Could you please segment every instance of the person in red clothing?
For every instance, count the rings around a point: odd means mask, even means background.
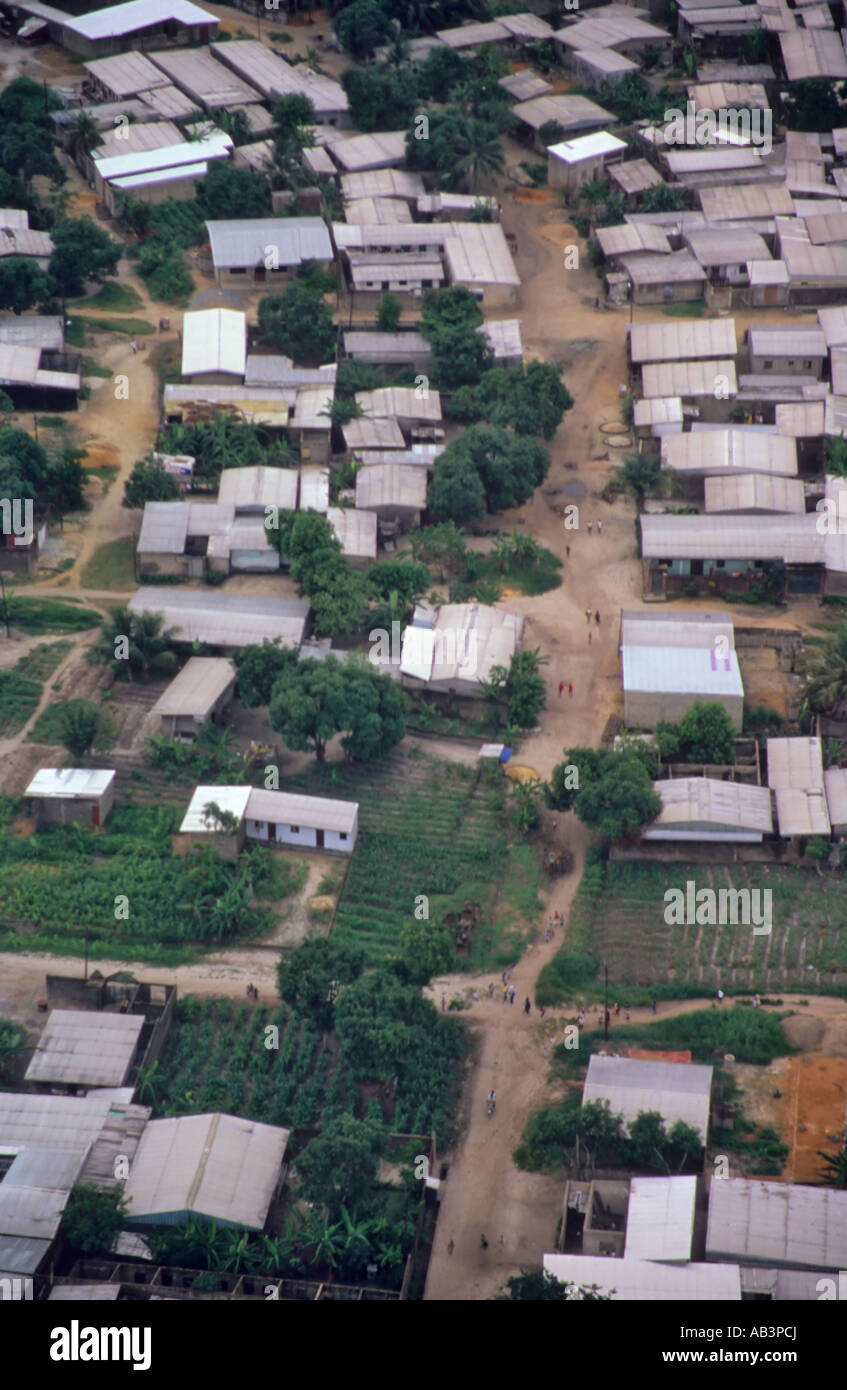
[[[568,686],[568,690],[569,696],[573,696],[573,684],[569,682]]]
[[[558,687],[558,694],[560,698],[563,693],[564,687],[564,683],[560,681]]]

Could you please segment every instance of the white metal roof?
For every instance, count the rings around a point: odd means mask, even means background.
[[[712,834],[723,832],[732,835],[742,832],[757,836],[771,834],[773,826],[770,792],[768,788],[704,777],[675,778],[654,782],[653,787],[662,802],[662,808],[655,820],[644,830],[645,838],[663,838],[666,831],[683,831],[696,828]]]
[[[298,506],[302,510],[312,510],[326,515],[330,501],[330,475],[328,469],[317,466],[301,467],[300,474],[300,485]]]
[[[118,99],[133,96],[168,84],[168,77],[142,53],[130,52],[110,56],[84,63],[83,68]]]
[[[195,101],[210,111],[223,107],[258,103],[261,99],[260,93],[251,85],[222,63],[217,61],[208,47],[187,49],[183,48],[153,52],[148,55],[152,61],[169,76],[173,83]]]
[[[728,476],[732,473],[751,473],[772,474],[790,477],[797,474],[797,447],[792,439],[773,434],[765,434],[728,427],[705,431],[697,431],[663,438],[661,446],[662,463],[665,468],[682,473],[722,476]]]
[[[611,48],[600,47],[594,44],[587,44],[574,51],[572,58],[573,70],[578,73],[581,65],[601,75],[605,79],[618,78],[630,72],[638,71],[638,63]]]
[[[536,130],[550,120],[555,120],[566,130],[577,131],[584,128],[607,126],[614,123],[615,119],[611,113],[588,98],[569,94],[551,94],[515,104],[512,109],[512,114]]]
[[[702,396],[714,396],[720,379],[724,396],[731,397],[737,395],[738,387],[734,360],[714,359],[707,361],[683,361],[646,364],[642,366],[642,387],[644,396],[649,397],[679,396],[683,398]],[[668,438],[680,438],[689,436],[668,436]]]
[[[136,613],[163,612],[165,629],[174,628],[177,641],[192,643],[197,640],[228,649],[280,638],[284,645],[298,647],[302,641],[310,607],[308,600],[261,597],[236,593],[208,593],[177,588],[145,586],[138,590],[129,603],[130,610]]]
[[[234,815],[240,823],[246,814],[251,791],[251,787],[218,785],[220,786],[197,786],[194,792],[180,827],[180,833],[209,834],[216,834],[216,821],[207,817],[204,807],[213,802],[223,811]]]
[[[425,192],[425,186],[421,175],[402,169],[384,168],[344,174],[340,179],[342,195],[346,203],[359,199],[380,197],[389,198],[400,198],[416,202]],[[335,224],[334,229],[338,245],[338,228],[345,224]]]
[[[333,254],[328,229],[321,217],[296,217],[207,221],[206,226],[214,264],[218,268],[265,266],[267,256],[273,249],[280,267],[298,266],[307,261],[331,261]]]
[[[583,1093],[583,1105],[596,1101],[609,1101],[612,1114],[621,1113],[628,1124],[644,1111],[659,1111],[668,1127],[679,1119],[697,1129],[704,1141],[707,1137],[713,1070],[711,1066],[606,1056],[595,1053],[590,1058]]]
[[[23,209],[9,208],[0,208],[0,229],[24,230],[28,229],[29,223],[29,215],[27,211]]]
[[[793,215],[794,207],[790,192],[784,184],[763,183],[723,185],[699,190],[698,195],[701,207],[707,222],[713,223],[737,219],[753,219],[764,220],[779,215]]]
[[[148,1115],[149,1110],[131,1105],[132,1088],[103,1088],[89,1092],[86,1097],[40,1095],[18,1092],[0,1092],[0,1132],[4,1146],[23,1147],[30,1145],[66,1151],[75,1150],[83,1156],[113,1119],[117,1124],[133,1114]]]
[[[413,623],[403,630],[400,668],[403,675],[428,683],[486,680],[493,665],[508,666],[512,656],[519,648],[525,620],[522,614],[472,603],[446,604],[439,608],[432,622],[424,626]]]
[[[404,465],[386,464],[358,468],[356,476],[356,507],[370,510],[379,507],[399,507],[423,510],[426,504],[427,470]]]
[[[377,531],[378,521],[377,514],[363,509],[331,507],[327,512],[327,518],[341,544],[343,554],[349,559],[376,559],[377,551]]]
[[[681,397],[675,397],[655,397],[634,401],[633,416],[633,421],[636,427],[644,427],[668,424],[683,424],[683,410]]]
[[[824,790],[822,747],[820,738],[795,736],[782,738],[767,738],[768,785],[773,789]]]
[[[440,393],[436,390],[428,390],[420,395],[415,388],[403,387],[386,387],[373,390],[356,392],[355,399],[366,415],[374,419],[383,418],[407,419],[428,423],[440,423],[442,416]]]
[[[723,171],[748,170],[759,167],[762,161],[761,154],[757,147],[711,146],[707,148],[691,149],[672,148],[666,155],[669,171],[678,177],[712,174]]]
[[[842,834],[847,830],[847,769],[834,767],[824,770],[824,780],[829,818],[833,829]]]
[[[318,120],[328,115],[339,115],[348,110],[348,98],[340,84],[303,63],[291,64],[263,43],[251,39],[212,43],[211,51],[220,61],[262,92],[267,98],[276,99],[293,94],[304,94],[312,101]]]
[[[219,22],[215,15],[186,0],[127,0],[127,3],[108,7],[76,18],[64,19],[64,27],[88,39],[95,40],[121,36],[171,21],[186,26],[210,25],[217,27]]]
[[[793,28],[786,32],[779,33],[779,38],[783,61],[789,82],[810,79],[824,78],[841,79],[847,78],[847,58],[838,33],[824,29],[807,29]]]
[[[221,474],[218,495],[219,504],[233,506],[236,510],[249,509],[264,511],[265,507],[293,510],[297,507],[298,485],[298,473],[296,469],[276,468],[259,465],[250,467],[224,469]]]
[[[741,1301],[740,1273],[738,1265],[710,1263],[666,1264],[655,1261],[576,1255],[544,1254],[543,1269],[560,1281],[588,1287],[596,1286],[603,1291],[612,1291],[612,1301]]]
[[[763,514],[753,517],[742,515],[705,516],[655,515],[644,514],[641,518],[642,552],[646,559],[687,559],[780,560],[788,564],[822,564],[824,560],[824,536],[817,531],[815,515],[800,517]]]
[[[710,1181],[706,1254],[716,1259],[726,1256],[748,1263],[787,1264],[819,1270],[837,1270],[847,1268],[847,1192],[829,1188],[742,1178],[730,1178]]]
[[[191,657],[154,705],[151,712],[163,716],[206,717],[227,688],[234,683],[236,674],[234,664],[227,658]]]
[[[258,789],[253,789],[250,793],[246,814],[248,820],[320,829],[347,834],[352,833],[356,826],[359,803],[334,799]]]
[[[662,227],[649,224],[626,222],[616,226],[597,228],[595,236],[605,256],[611,257],[642,252],[661,254],[670,254],[672,248]]]
[[[451,233],[444,243],[444,255],[451,282],[466,285],[482,285],[519,286],[521,282],[502,227],[499,223],[452,223],[448,225]]]
[[[805,515],[806,510],[804,485],[800,479],[761,474],[744,473],[726,477],[707,477],[704,481],[705,513],[758,512],[789,513],[796,515]]]
[[[127,191],[135,188],[160,186],[191,178],[197,179],[205,176],[208,171],[208,166],[206,162],[179,165],[179,167],[113,178],[109,180],[110,186],[117,191]]]
[[[124,1190],[131,1221],[189,1211],[225,1224],[261,1231],[276,1189],[290,1131],[221,1113],[152,1120],[145,1129]]]
[[[406,130],[363,133],[332,145],[332,156],[339,167],[347,173],[354,173],[400,165],[405,159]]]
[[[615,153],[626,148],[626,142],[614,136],[607,131],[598,131],[587,135],[548,146],[548,154],[568,165]]]
[[[113,770],[75,769],[57,769],[43,768],[37,772],[25,790],[24,795],[53,799],[100,798],[114,782],[115,774]]]
[[[669,645],[622,646],[623,687],[625,691],[654,692],[658,694],[677,693],[697,696],[706,700],[743,696],[743,685],[736,653],[731,649],[725,657],[717,657],[714,647],[683,647]]]
[[[246,314],[236,310],[216,308],[184,313],[183,321],[182,374],[188,376],[196,374],[220,372],[243,377],[246,366]]]
[[[377,225],[403,225],[410,224],[414,221],[409,203],[405,199],[395,198],[378,198],[361,198],[348,201],[345,205],[345,216],[348,224],[372,226]]]
[[[670,1177],[635,1177],[631,1179],[626,1222],[625,1260],[690,1261],[694,1227],[697,1187],[696,1175]]]
[[[211,134],[199,140],[155,148],[142,149],[98,159],[95,150],[94,161],[97,174],[106,181],[178,168],[213,158],[227,157],[232,147],[231,136],[215,129]]]
[[[95,1087],[125,1085],[145,1021],[144,1015],[55,1009],[50,1014],[25,1074],[27,1083],[74,1084]]]

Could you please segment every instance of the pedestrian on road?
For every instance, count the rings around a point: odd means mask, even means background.
[[[549,927],[545,933],[545,943],[549,943],[551,934]]]
[[[719,988],[717,991],[717,1003],[720,1005],[722,1002],[724,996],[724,992]]]
[[[614,1008],[614,1013],[617,1018],[620,1014],[620,1004],[616,1002]]]
[[[525,1000],[524,1011],[525,1015],[529,1016],[531,1009],[531,1002],[528,996]]]
[[[541,1017],[543,1018],[545,1014],[545,1010],[544,1006],[539,1006],[539,1012]]]
[[[138,349],[137,344],[134,340],[130,344],[133,355],[137,353]]]
[[[452,1237],[448,1244],[447,1248],[448,1256],[452,1257],[455,1247],[455,1243]]]
[[[626,1013],[625,1017],[627,1022],[629,1022],[631,1018],[630,1010],[628,1006],[626,1009]]]
[[[504,982],[503,987],[503,1002],[507,1002],[506,1001],[508,994],[508,987]]]
[[[502,980],[504,984],[506,984],[508,977],[508,970],[504,970],[503,974],[502,975]]]
[[[589,607],[585,610],[587,623],[589,624],[591,623],[592,611]]]
[[[760,1008],[760,997],[758,993],[753,997],[753,1008]]]
[[[442,1011],[446,1011],[446,997],[443,992],[441,998],[441,1003]]]
[[[654,999],[651,1006],[653,1015],[657,1015],[657,1004],[655,999]]]
[[[509,994],[510,1004],[513,1006],[516,994],[516,990],[514,986],[510,986],[509,990]]]
[[[246,988],[247,997],[249,998],[252,997],[252,987],[249,983]]]
[[[585,1017],[584,1012],[580,1011],[577,1022],[579,1030],[583,1028],[585,1023]]]
[[[591,630],[589,630],[588,635],[588,640],[589,646],[592,642],[592,634]]]
[[[603,533],[602,532],[602,521],[598,519],[597,523],[597,527],[598,535]]]
[[[568,683],[568,689],[569,697],[573,697],[573,685],[572,683]]]
[[[605,1022],[607,1028],[610,1024],[611,1018],[611,1013],[609,1009],[606,1009],[605,1014]]]
[[[493,998],[494,982],[491,982],[488,987],[488,994],[490,999]]]
[[[587,525],[587,529],[589,536],[592,534],[593,522],[588,521]]]
[[[566,557],[570,557],[570,545],[566,543]]]
[[[561,699],[564,689],[564,682],[560,681],[558,685],[558,694]]]
[[[484,1233],[481,1236],[480,1246],[482,1250],[487,1250],[488,1246],[488,1242]]]
[[[599,611],[598,609],[595,613],[595,621],[596,625],[600,626],[600,616]]]

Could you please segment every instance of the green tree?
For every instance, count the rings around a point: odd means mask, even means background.
[[[463,183],[472,190],[476,190],[481,183],[504,173],[505,161],[499,129],[489,121],[474,117],[468,120],[461,132],[449,173],[449,181],[454,184]]]
[[[236,147],[253,142],[254,136],[249,117],[243,109],[237,108],[220,108],[212,113],[212,118],[216,127],[229,135]]]
[[[836,713],[847,699],[847,623],[842,623],[823,638],[809,638],[809,644],[812,648],[807,663],[808,675],[805,700],[810,710],[832,715]]]
[[[509,724],[522,728],[531,728],[536,725],[540,714],[546,705],[546,688],[539,669],[542,659],[537,650],[527,649],[513,653],[505,682],[504,690],[508,703]]]
[[[832,82],[827,78],[814,78],[791,82],[783,105],[789,129],[807,132],[812,132],[837,128],[844,123],[843,110],[837,91],[838,84]]]
[[[426,985],[433,977],[454,969],[456,956],[452,934],[446,925],[410,919],[400,928],[399,939],[400,956],[397,965],[401,977],[418,986]]]
[[[557,120],[550,120],[543,123],[538,130],[538,137],[540,142],[544,148],[554,145],[561,142],[567,138],[567,131]]]
[[[825,472],[838,477],[847,477],[847,440],[842,436],[825,436],[824,441],[824,454]]]
[[[389,291],[385,291],[382,295],[377,308],[377,327],[381,332],[394,333],[398,328],[402,315],[402,304],[398,297]]]
[[[538,807],[538,800],[540,791],[538,782],[516,783],[512,787],[512,822],[515,828],[523,835],[528,835],[538,828],[540,821],[540,815]]]
[[[561,381],[561,367],[554,363],[532,362],[525,368],[510,369],[496,368],[485,372],[477,385],[462,387],[451,396],[447,411],[452,417],[465,420],[484,420],[503,428],[511,427],[517,434],[536,435],[551,439],[561,423],[565,413],[573,407],[573,398]]]
[[[840,1149],[831,1154],[824,1151],[817,1151],[818,1156],[824,1161],[820,1174],[821,1180],[824,1184],[841,1189],[847,1189],[847,1143]]]
[[[281,639],[277,638],[272,641],[265,639],[261,645],[253,644],[235,651],[232,658],[235,665],[239,698],[242,704],[249,708],[269,705],[275,682],[282,673],[297,665],[300,656],[296,649],[284,646]]]
[[[14,1069],[17,1057],[28,1049],[27,1032],[22,1024],[0,1017],[0,1081],[5,1085],[11,1085],[14,1079]]]
[[[72,1190],[61,1221],[61,1232],[76,1255],[92,1255],[109,1252],[126,1219],[127,1209],[120,1190],[101,1191],[93,1183],[77,1183]]]
[[[76,702],[62,713],[60,737],[62,744],[74,758],[82,758],[90,752],[97,735],[99,717],[97,707],[87,702]]]
[[[86,282],[100,283],[117,270],[122,250],[99,225],[89,218],[84,217],[79,219],[63,218],[52,230],[54,249],[49,262],[49,271],[59,295],[63,298],[80,296],[84,293]]]
[[[441,290],[429,291],[424,295],[420,331],[428,340],[432,354],[434,378],[440,387],[451,392],[464,385],[475,385],[485,372],[493,368],[493,356],[489,344],[479,329],[483,321],[482,311],[475,297],[465,286],[453,286]]]
[[[353,1209],[362,1205],[371,1195],[375,1186],[380,1153],[385,1140],[384,1130],[369,1120],[359,1120],[346,1111],[332,1123],[332,1127],[322,1132],[308,1143],[295,1161],[300,1193],[304,1200],[326,1208],[332,1218],[337,1216],[343,1207]]]
[[[620,490],[634,497],[639,511],[643,508],[643,504],[647,495],[657,491],[662,474],[660,458],[646,455],[630,455],[623,458],[622,464],[613,470],[613,483]]]
[[[390,129],[399,131],[407,126],[416,108],[416,85],[414,73],[408,66],[384,65],[366,68],[351,66],[342,74],[341,83],[348,97],[351,119],[356,129],[365,132]]]
[[[404,617],[430,586],[430,577],[426,566],[420,562],[404,560],[385,560],[373,564],[367,574],[367,581],[374,595],[386,610],[392,607],[392,595],[396,595],[395,606],[400,612],[388,615],[387,610],[374,616],[390,617]]]
[[[577,1285],[571,1282],[562,1282],[545,1270],[525,1270],[521,1275],[509,1277],[505,1286],[509,1292],[509,1298],[514,1301],[610,1301],[615,1290],[603,1291],[596,1285]]]
[[[103,136],[97,124],[87,111],[83,110],[77,114],[67,130],[67,148],[73,159],[78,163],[91,155],[94,150],[103,144]]]
[[[663,182],[645,190],[642,196],[642,208],[648,212],[661,212],[685,210],[692,206],[692,195],[690,190],[684,186],[668,184]]]
[[[343,987],[349,985],[361,975],[365,961],[364,953],[359,947],[335,940],[321,938],[304,942],[294,950],[281,955],[277,970],[278,991],[283,1001],[322,1031],[329,1031],[333,1026],[335,1004]]]
[[[236,167],[227,160],[215,160],[210,163],[209,171],[199,184],[197,192],[197,201],[208,219],[237,219],[270,217],[272,209],[270,185],[266,177],[251,170]]]
[[[333,26],[339,41],[345,49],[358,59],[372,55],[375,49],[389,39],[393,31],[393,25],[377,0],[353,0],[334,16]]]
[[[0,498],[19,499],[43,499],[48,489],[50,470],[48,458],[43,448],[24,431],[14,428],[5,428],[0,437]]]
[[[290,748],[300,751],[313,751],[319,761],[324,760],[327,742],[337,734],[343,733],[342,745],[350,756],[356,759],[367,759],[384,756],[403,736],[405,729],[405,700],[402,692],[388,676],[382,676],[365,662],[340,662],[333,656],[320,662],[306,661],[281,675],[274,686],[269,713],[270,723]]]
[[[12,256],[0,260],[0,309],[12,311],[17,316],[31,308],[37,303],[47,300],[50,294],[50,286],[48,276],[33,260],[25,257]]]
[[[178,481],[166,471],[161,461],[148,457],[136,462],[125,485],[122,505],[130,509],[143,508],[148,501],[174,501],[182,495]]]
[[[656,727],[656,739],[663,760],[698,763],[725,764],[735,762],[734,744],[735,730],[729,715],[720,703],[695,701],[676,725],[660,722]]]
[[[638,758],[602,750],[605,756],[598,761],[596,775],[583,782],[574,803],[574,809],[582,822],[611,840],[635,837],[643,825],[655,819],[661,809],[661,800],[654,790],[647,769]]]
[[[171,648],[172,629],[164,630],[164,615],[160,613],[134,613],[126,606],[112,609],[109,619],[104,622],[101,637],[96,650],[100,661],[113,663],[118,674],[146,680],[153,674],[170,674],[176,670],[177,660]]]
[[[258,325],[262,340],[298,362],[317,365],[335,360],[336,334],[331,310],[321,296],[296,283],[286,287],[282,294],[262,297],[258,307]]]
[[[446,570],[458,571],[464,564],[467,554],[467,547],[461,532],[452,520],[411,531],[409,538],[414,558],[438,567],[440,581],[444,582]]]
[[[427,511],[430,518],[437,522],[452,522],[460,527],[485,516],[486,508],[485,488],[473,462],[465,454],[455,451],[451,454],[451,444],[437,460],[429,483],[427,495]]]
[[[477,424],[451,442],[435,462],[428,499],[428,509],[435,519],[452,519],[459,524],[478,518],[485,510],[496,511],[517,507],[527,501],[546,476],[549,468],[549,455],[540,441],[529,436],[516,436],[499,427]],[[478,490],[469,488],[469,467],[475,471],[483,489],[485,506],[482,510]],[[446,491],[440,480],[446,476],[450,483],[450,492]],[[461,485],[456,489],[457,476]]]
[[[447,102],[454,92],[468,80],[470,64],[458,52],[445,44],[430,50],[419,70],[420,96],[441,103]]]

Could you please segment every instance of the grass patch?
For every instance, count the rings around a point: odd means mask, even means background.
[[[561,585],[562,560],[544,547],[535,563],[529,562],[525,564],[512,566],[504,571],[499,568],[494,556],[487,556],[475,561],[474,568],[475,576],[472,580],[466,576],[458,587],[467,587],[468,596],[472,594],[475,585],[481,581],[495,583],[505,588],[514,589],[531,596],[539,595]]]
[[[80,317],[76,317],[66,321],[65,334],[65,342],[67,346],[83,348],[85,341],[85,330],[86,320]]]
[[[24,598],[14,594],[11,604],[11,625],[29,635],[83,631],[100,625],[102,621],[101,615],[93,610],[77,605],[79,601],[70,600],[64,601],[39,598]]]
[[[158,342],[151,350],[148,359],[151,367],[157,374],[162,385],[175,384],[181,380],[182,349],[180,343],[175,341]]]
[[[93,308],[121,313],[129,313],[143,307],[144,301],[131,286],[124,285],[114,281],[106,280],[92,297],[75,300],[72,304],[74,308]]]
[[[663,315],[671,317],[692,317],[699,318],[703,316],[705,309],[704,301],[700,300],[674,304],[666,306],[662,310]]]
[[[621,1003],[644,1004],[652,999],[712,996],[719,986],[729,995],[800,990],[843,995],[847,989],[847,923],[844,912],[844,876],[834,871],[819,879],[804,869],[772,864],[698,865],[648,863],[604,863],[597,850],[587,857],[585,873],[573,903],[564,948],[539,975],[536,998],[541,1005],[556,1005],[579,991],[582,999],[601,997],[601,963],[608,962],[610,980]],[[666,889],[683,887],[688,880],[700,888],[771,891],[772,897],[772,931],[755,935],[752,925],[668,925],[664,919]]]
[[[39,424],[41,428],[60,430],[66,430],[68,426],[67,418],[60,416],[45,415],[40,417]]]
[[[110,590],[127,591],[135,587],[134,559],[135,555],[135,543],[132,538],[122,538],[104,544],[96,550],[81,572],[81,583],[84,588],[92,590]]]
[[[100,366],[93,358],[86,356],[83,360],[81,373],[83,377],[92,377],[106,379],[110,379],[113,375],[110,369]]]
[[[19,674],[30,679],[42,681],[47,679],[55,670],[74,645],[69,641],[59,641],[54,643],[44,643],[34,648],[17,662],[14,669]]]
[[[133,338],[151,335],[156,332],[156,328],[143,320],[135,318],[117,319],[93,318],[86,318],[85,323],[92,331],[116,334],[122,334]]]
[[[42,692],[41,682],[23,677],[15,670],[10,671],[0,671],[0,734],[5,737],[13,736],[25,725],[36,709]]]
[[[74,710],[92,708],[91,702],[79,698],[50,704],[42,711],[28,736],[31,741],[63,747],[63,723],[65,714]],[[113,719],[107,710],[98,709],[98,725],[93,747],[95,752],[106,752],[112,747],[116,736],[116,727]]]
[[[779,1020],[787,1015],[737,1004],[733,1006],[711,1007],[642,1024],[625,1023],[614,1017],[610,1029],[610,1036],[616,1050],[624,1046],[657,1051],[691,1051],[693,1062],[709,1064],[721,1061],[726,1053],[733,1053],[739,1063],[767,1066],[778,1057],[790,1055],[796,1051],[786,1039]],[[554,1058],[557,1074],[570,1079],[582,1076],[587,1069],[590,1054],[604,1047],[603,1029],[582,1030],[578,1050],[560,1045],[555,1049]]]

